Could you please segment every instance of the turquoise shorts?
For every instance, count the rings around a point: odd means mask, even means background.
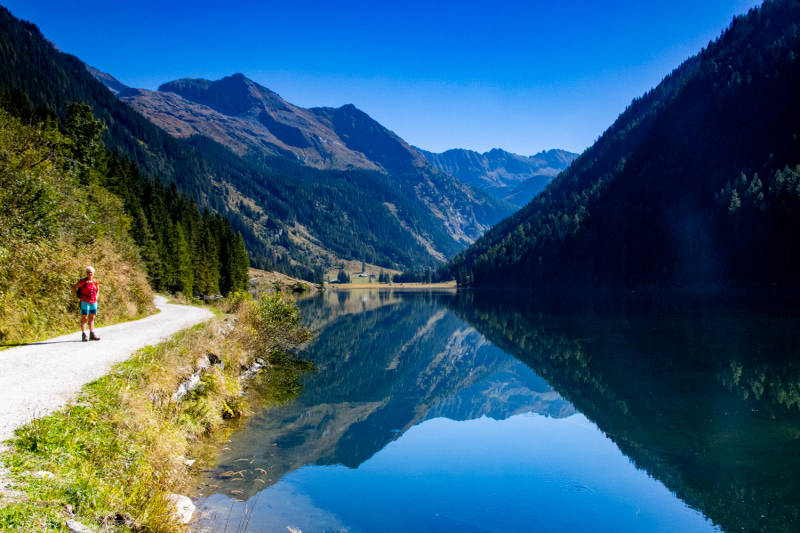
[[[80,309],[81,315],[86,315],[97,314],[98,306],[97,302],[93,303],[86,302],[84,301],[80,301]]]

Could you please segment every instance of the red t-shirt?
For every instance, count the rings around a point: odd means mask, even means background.
[[[95,280],[89,281],[85,278],[83,278],[79,281],[80,301],[84,301],[92,304],[97,302],[97,296],[99,289],[99,283]]]

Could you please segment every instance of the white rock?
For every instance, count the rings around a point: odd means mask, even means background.
[[[74,520],[67,520],[66,525],[69,530],[75,533],[91,533],[92,531],[90,528]]]
[[[185,460],[184,463],[187,467],[191,467],[196,461],[196,459],[192,459],[190,460]]]
[[[51,478],[55,477],[53,473],[48,471],[37,471],[35,472],[25,471],[20,473],[20,476],[24,477],[28,476],[42,479]]]
[[[191,499],[186,496],[175,494],[171,494],[167,496],[167,500],[174,503],[176,507],[176,510],[174,516],[183,524],[190,524],[196,508]]]
[[[172,397],[173,401],[178,401],[182,399],[188,393],[196,388],[201,383],[200,377],[200,373],[199,371],[189,376],[190,377],[185,380],[181,383],[176,393]]]

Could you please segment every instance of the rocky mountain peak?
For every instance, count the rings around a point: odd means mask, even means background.
[[[215,81],[200,79],[185,78],[163,84],[158,88],[158,92],[169,92],[174,93],[192,102],[204,105],[222,114],[233,116],[241,116],[247,114],[257,114],[266,107],[264,100],[265,95],[271,100],[281,99],[275,94],[238,73]]]
[[[551,150],[528,157],[512,153],[496,148],[482,154],[475,151],[464,149],[452,149],[438,154],[415,148],[427,161],[438,169],[491,194],[519,206],[524,205],[544,188],[559,172],[567,167],[577,155],[563,150]]]

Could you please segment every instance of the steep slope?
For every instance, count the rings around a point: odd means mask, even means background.
[[[157,91],[130,89],[119,94],[119,98],[175,137],[187,138],[193,135],[204,135],[228,147],[241,156],[255,150],[268,155],[284,155],[315,168],[380,170],[380,168],[361,153],[350,150],[329,125],[320,123],[314,112],[291,105],[275,93],[253,82],[239,73],[214,82],[200,79],[181,79],[161,85]]]
[[[300,108],[285,101],[279,95],[237,73],[217,81],[198,79],[183,79],[163,84],[156,92],[139,89],[129,89],[119,94],[119,98],[177,138],[188,138],[194,135],[207,136],[228,147],[239,155],[257,159],[272,156],[283,156],[314,168],[345,170],[352,169],[375,170],[390,174],[399,180],[404,191],[428,210],[439,221],[454,240],[462,245],[470,244],[492,225],[511,213],[515,208],[436,170],[415,150],[399,137],[350,104],[337,108]],[[440,245],[430,243],[437,257],[443,253]]]
[[[772,1],[735,19],[721,37],[679,67],[657,87],[635,101],[603,135],[531,203],[498,226],[453,261],[441,274],[467,280],[473,278],[476,285],[510,284],[521,285],[673,285],[794,283],[800,280],[800,260],[790,251],[800,245],[800,219],[797,190],[800,174],[800,143],[798,139],[800,76],[800,31],[800,4],[795,0]]]
[[[105,145],[111,152],[130,159],[143,174],[168,184],[173,181],[200,205],[222,214],[229,219],[234,230],[243,232],[252,265],[287,273],[310,280],[336,259],[358,260],[398,269],[421,265],[434,266],[464,247],[450,235],[443,219],[420,202],[411,188],[382,172],[362,170],[348,172],[314,169],[282,157],[267,157],[245,160],[210,138],[195,136],[189,142],[173,137],[116,97],[88,71],[86,65],[77,58],[60,52],[46,41],[35,25],[15,18],[6,9],[0,8],[0,92],[22,91],[28,95],[35,106],[51,108],[63,121],[69,102],[83,102],[91,105],[94,115],[109,127],[103,134]],[[112,83],[111,77],[104,77],[104,83]]]
[[[93,77],[84,63],[74,56],[61,52],[45,39],[35,24],[17,19],[0,6],[0,92],[22,91],[27,94],[34,106],[48,108],[54,111],[62,121],[66,119],[67,107],[71,102],[82,102],[91,106],[94,116],[104,122],[108,128],[103,135],[105,146],[111,152],[120,154],[133,160],[144,173],[168,183],[174,181],[180,189],[189,193],[198,204],[226,214],[235,230],[242,231],[252,258],[266,257],[268,244],[255,234],[240,213],[225,209],[225,203],[216,195],[201,158],[194,149],[175,139],[120,101],[102,84]],[[216,169],[222,177],[225,169]]]
[[[500,149],[494,149],[482,154],[466,149],[453,149],[438,154],[416,148],[431,164],[441,171],[451,175],[466,183],[521,207],[542,190],[561,171],[567,168],[578,155],[567,151],[554,149],[528,157],[510,153]]]

